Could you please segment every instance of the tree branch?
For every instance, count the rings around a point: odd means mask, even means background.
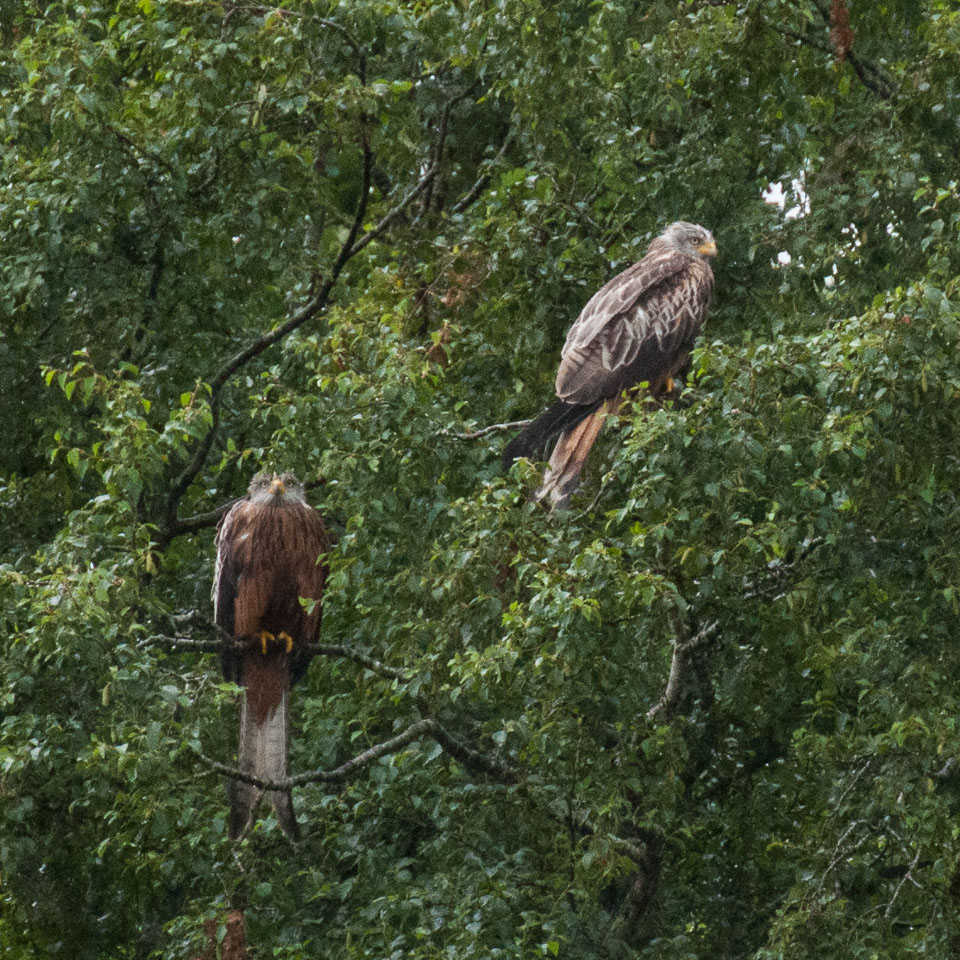
[[[719,627],[719,621],[715,621],[702,628],[692,639],[680,640],[683,631],[682,624],[676,623],[678,634],[674,644],[669,677],[664,692],[658,701],[646,712],[646,720],[652,720],[661,710],[669,718],[681,694],[686,674],[686,668],[691,654],[714,637]]]
[[[448,437],[454,439],[467,441],[478,439],[493,433],[511,430],[528,425],[533,422],[531,419],[494,424],[472,432],[460,433],[453,431],[448,428],[441,428],[434,433],[432,437]]]
[[[363,235],[349,251],[349,257],[356,255],[375,239],[379,238],[429,184],[440,170],[438,166],[432,164],[421,177],[417,184],[407,193],[397,205],[393,208],[372,228]]]
[[[312,783],[332,783],[344,781],[382,757],[397,753],[414,741],[428,737],[435,740],[444,750],[467,769],[493,775],[496,779],[509,783],[518,782],[517,774],[506,766],[465,745],[450,734],[434,719],[425,719],[413,723],[396,736],[373,746],[332,770],[317,770],[295,775],[281,780],[264,780],[244,771],[220,763],[198,752],[200,759],[214,771],[265,790],[289,791],[293,788]]]
[[[213,510],[181,520],[177,518],[168,533],[170,539],[187,533],[191,533],[216,525],[230,509],[241,498],[237,498]]]
[[[373,240],[380,236],[436,173],[434,168],[427,172],[405,198],[372,229],[357,239],[366,215],[369,200],[373,160],[368,131],[365,127],[362,134],[362,187],[353,222],[325,281],[315,295],[283,323],[265,334],[236,354],[222,366],[210,382],[212,424],[187,466],[173,483],[168,497],[166,526],[160,542],[168,542],[177,528],[176,511],[182,498],[205,464],[219,425],[219,406],[221,392],[226,384],[242,367],[317,315],[327,306],[331,292],[346,264]]]
[[[365,69],[366,57],[365,50],[351,33],[341,24],[327,18],[283,7],[264,5],[252,5],[230,4],[230,15],[238,11],[262,15],[271,13],[276,15],[278,19],[282,20],[289,16],[315,23],[323,27],[339,33],[353,49],[363,65],[362,72],[358,74],[365,83]]]
[[[920,885],[913,876],[913,871],[919,863],[922,849],[918,846],[915,856],[909,868],[900,881],[895,891],[884,912],[884,919],[889,919],[892,913],[895,904],[903,887],[908,880],[920,889]]]
[[[311,643],[298,646],[298,650],[318,655],[332,657],[341,657],[358,663],[371,671],[392,679],[410,680],[413,674],[400,668],[391,667],[372,657],[344,645],[316,643]],[[158,645],[167,649],[198,653],[218,653],[228,650],[242,651],[251,648],[248,643],[235,641],[224,634],[224,639],[216,640],[202,640],[162,635],[152,635],[138,642],[136,646],[140,649],[153,645]],[[215,628],[221,633],[220,628]]]
[[[461,213],[470,207],[479,197],[489,184],[491,179],[491,173],[483,173],[463,197],[450,209],[453,214]],[[508,129],[507,133],[497,153],[486,165],[488,169],[502,159],[514,138],[514,133]]]
[[[845,52],[845,58],[851,65],[863,85],[873,93],[885,100],[892,99],[896,86],[893,80],[877,65],[855,53],[851,45]],[[803,43],[833,54],[836,52],[831,44],[817,42],[805,35],[782,26],[770,23],[780,32],[792,37]],[[832,27],[829,0],[811,0],[828,29]]]

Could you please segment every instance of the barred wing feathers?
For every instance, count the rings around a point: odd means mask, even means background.
[[[642,382],[648,382],[654,394],[683,365],[704,322],[712,288],[712,271],[704,261],[668,247],[657,250],[653,247],[645,258],[610,281],[589,301],[568,333],[556,379],[556,395],[569,404],[590,404]]]

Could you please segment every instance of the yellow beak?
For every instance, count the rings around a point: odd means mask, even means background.
[[[280,477],[274,477],[271,483],[270,490],[271,494],[276,496],[284,494],[286,491],[285,485]]]
[[[717,248],[716,243],[712,240],[711,240],[702,244],[696,248],[699,253],[706,256],[715,256],[717,253]]]

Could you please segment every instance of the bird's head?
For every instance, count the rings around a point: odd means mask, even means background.
[[[716,242],[710,230],[700,225],[682,221],[677,221],[668,226],[658,239],[672,247],[688,254],[702,259],[715,256],[717,252]]]
[[[271,503],[278,504],[289,501],[304,502],[304,486],[291,471],[280,474],[268,472],[262,472],[255,475],[250,484],[248,491],[251,501],[262,503]]]

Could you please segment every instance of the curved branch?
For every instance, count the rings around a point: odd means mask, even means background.
[[[716,633],[719,627],[719,621],[714,621],[702,629],[692,638],[681,640],[682,627],[679,623],[676,625],[678,634],[675,640],[668,682],[659,700],[646,712],[646,720],[652,720],[661,710],[669,718],[681,694],[690,655],[699,647],[709,641]]]
[[[483,173],[463,197],[452,206],[451,211],[454,215],[463,212],[476,201],[489,184],[491,179],[491,173]],[[497,153],[485,166],[489,169],[502,159],[514,138],[514,134],[509,128]]]
[[[288,791],[295,787],[311,783],[332,783],[344,781],[382,757],[397,753],[412,742],[427,737],[433,739],[448,753],[466,768],[492,775],[503,782],[514,783],[519,778],[513,770],[464,745],[450,734],[434,719],[425,719],[413,723],[398,735],[386,741],[376,744],[332,770],[317,770],[295,775],[281,780],[264,780],[244,771],[220,763],[198,752],[200,759],[213,771],[266,790]]]
[[[222,366],[210,382],[211,426],[186,467],[173,483],[168,497],[166,527],[161,541],[168,541],[178,529],[176,511],[183,496],[205,465],[219,426],[219,408],[221,392],[226,384],[243,366],[310,320],[326,307],[332,290],[347,262],[361,249],[356,240],[365,218],[369,199],[373,156],[370,148],[368,131],[364,129],[362,136],[362,189],[351,228],[324,283],[311,299],[283,323],[263,335],[236,354]]]
[[[177,536],[195,532],[216,525],[229,510],[237,500],[230,501],[214,510],[183,519],[175,519],[173,525],[167,532],[170,539]]]
[[[432,437],[447,437],[459,440],[475,440],[496,432],[502,432],[526,426],[533,422],[531,419],[493,424],[472,432],[460,433],[453,431],[448,428],[441,428],[434,433]]]

